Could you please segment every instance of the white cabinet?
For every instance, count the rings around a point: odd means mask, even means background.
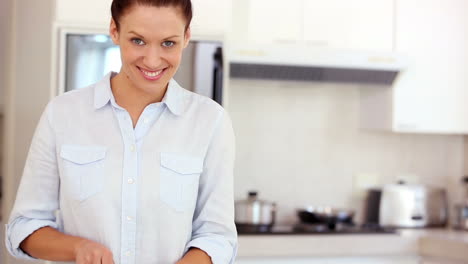
[[[231,26],[232,10],[232,0],[192,0],[193,10],[193,18],[191,26],[192,30],[192,35],[196,37],[198,36],[217,37],[224,37],[229,31]]]
[[[97,27],[106,28],[109,26],[111,15],[110,9],[112,0],[101,0],[97,1],[93,0],[82,0],[78,1],[74,0],[56,0],[55,17],[56,22],[63,24],[86,25],[91,25]]]
[[[316,46],[337,49],[362,50],[391,52],[393,47],[394,5],[394,0],[354,0],[350,1],[334,0],[305,0],[303,9],[304,25],[304,40],[306,44]]]
[[[247,36],[240,36],[235,40],[242,42],[246,41],[257,44],[286,43],[296,43],[302,40],[302,8],[303,0],[288,0],[286,5],[284,1],[272,0],[250,0],[244,11],[247,15],[247,24],[243,24],[245,28],[240,31],[243,33],[247,33]],[[238,16],[234,17],[234,27],[241,25],[236,20],[245,19]]]
[[[408,68],[402,72],[392,88],[363,89],[361,96],[362,102],[361,114],[363,127],[388,129],[397,132],[436,133],[468,133],[468,105],[466,101],[468,97],[468,36],[468,2],[461,0],[428,0],[423,2],[416,0],[398,0],[396,12],[396,51],[404,54],[408,57],[409,63]]]
[[[81,26],[91,26],[99,28],[108,28],[110,22],[111,14],[110,7],[113,0],[102,0],[98,1],[92,0],[56,0],[56,21],[60,24],[69,24]],[[193,9],[192,32],[193,36],[223,36],[230,27],[232,6],[231,7],[232,0],[192,0]]]
[[[284,1],[276,0],[238,0],[234,3],[239,9],[234,16],[233,22],[234,32],[234,41],[241,42],[247,42],[255,44],[301,44],[321,48],[376,51],[388,52],[392,51],[393,43],[394,9],[394,0],[355,0],[351,1],[333,0],[322,1],[318,0],[288,0],[286,5]]]

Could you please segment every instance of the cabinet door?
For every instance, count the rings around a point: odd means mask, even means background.
[[[468,1],[460,0],[397,0],[396,50],[401,53],[406,54],[410,60],[407,70],[401,74],[394,87],[393,101],[394,115],[394,130],[399,131],[445,133],[468,133],[468,105],[466,101],[468,94]]]
[[[247,28],[247,38],[250,43],[263,44],[281,43],[286,44],[297,43],[302,41],[302,12],[303,0],[288,0],[285,5],[285,1],[275,0],[250,0],[247,7],[248,16],[247,17],[248,21]]]
[[[197,36],[223,36],[229,31],[231,19],[232,0],[192,0],[193,10],[193,18],[191,26],[192,31],[192,35]]]
[[[102,0],[98,1],[92,0],[82,0],[78,1],[74,0],[56,0],[56,21],[60,23],[66,23],[79,24],[90,25],[105,28],[109,26],[111,16],[110,11],[112,0]]]
[[[324,48],[354,50],[361,50],[391,52],[393,47],[394,0],[355,0],[351,1],[333,0],[306,0],[304,3],[303,13],[304,21],[304,39],[306,44]]]

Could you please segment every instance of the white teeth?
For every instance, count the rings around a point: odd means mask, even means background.
[[[149,72],[142,70],[141,70],[146,76],[151,77],[155,77],[159,75],[160,75],[163,70],[160,70],[156,72]]]

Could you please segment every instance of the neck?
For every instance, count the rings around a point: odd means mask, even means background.
[[[120,106],[128,110],[131,110],[128,108],[137,109],[143,109],[148,105],[152,103],[161,102],[162,99],[167,89],[167,85],[161,89],[156,89],[151,93],[145,92],[145,91],[134,86],[129,80],[125,73],[121,71],[121,72],[111,79],[111,88],[116,101]]]

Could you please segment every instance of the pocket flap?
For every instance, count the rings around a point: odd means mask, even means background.
[[[161,166],[182,174],[192,174],[201,173],[203,170],[203,159],[199,157],[190,156],[186,156],[178,154],[172,153],[161,153]]]
[[[85,164],[95,162],[105,158],[107,148],[103,146],[94,146],[72,145],[62,145],[60,155],[62,158],[77,164]]]

